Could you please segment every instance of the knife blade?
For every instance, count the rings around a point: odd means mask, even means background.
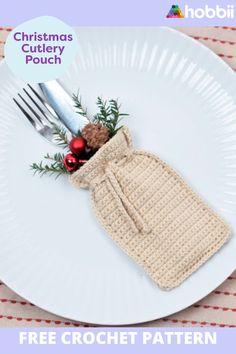
[[[50,104],[57,114],[59,118],[64,124],[72,134],[76,135],[85,125],[89,123],[88,118],[83,115],[80,111],[75,108],[74,102],[72,98],[64,89],[57,80],[53,80],[43,83],[39,83],[39,87],[40,87],[49,104]]]

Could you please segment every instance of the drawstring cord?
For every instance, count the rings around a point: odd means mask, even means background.
[[[105,179],[107,186],[112,194],[114,199],[115,200],[117,205],[125,217],[128,219],[133,231],[137,232],[146,233],[150,233],[151,229],[147,226],[143,219],[123,192],[121,187],[112,169],[112,164],[109,164],[106,169],[105,174]]]

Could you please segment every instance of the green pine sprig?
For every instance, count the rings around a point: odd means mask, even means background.
[[[110,137],[114,136],[117,132],[122,126],[119,125],[121,120],[126,116],[128,116],[128,114],[120,112],[120,108],[121,106],[118,102],[118,100],[112,99],[108,100],[104,100],[99,96],[96,103],[99,110],[99,112],[93,117],[92,121],[95,123],[99,123],[103,125],[108,129]],[[73,94],[73,98],[74,102],[79,114],[83,114],[82,115],[87,117],[87,109],[83,107],[81,97],[78,92],[77,94]]]
[[[66,130],[61,127],[57,126],[54,129],[54,134],[53,132],[55,142],[56,144],[64,149],[68,149],[69,142]]]
[[[73,102],[74,100],[74,105],[77,110],[77,113],[83,116],[87,117],[87,108],[84,108],[82,104],[82,100],[80,94],[79,96],[79,91],[77,94],[73,94],[72,96]]]
[[[104,100],[99,96],[96,103],[98,107],[99,111],[93,118],[91,121],[95,123],[99,123],[106,127],[109,132],[110,138],[116,134],[118,130],[123,127],[120,124],[121,120],[126,116],[128,116],[128,114],[120,112],[120,105],[117,100],[112,99],[108,100]],[[53,155],[49,155],[49,154],[43,157],[52,163],[43,163],[43,160],[39,163],[33,163],[30,167],[34,172],[34,174],[38,174],[41,176],[47,174],[56,176],[56,178],[64,174],[69,174],[64,165],[64,159],[65,155],[62,153],[56,153]],[[69,150],[69,141],[68,132],[61,127],[56,126],[54,132],[54,139],[56,144],[66,150]],[[78,115],[79,114],[87,117],[87,110],[82,105],[81,98],[77,92],[77,95],[73,94],[72,98],[73,98]],[[88,158],[92,156],[94,154],[88,151]],[[81,134],[80,130],[76,136],[80,136]]]
[[[109,101],[105,100],[104,100],[100,97],[98,97],[96,103],[99,109],[99,112],[94,116],[93,121],[99,123],[103,125],[108,129],[110,137],[114,136],[117,132],[122,126],[119,125],[122,119],[126,116],[128,116],[128,114],[120,112],[120,108],[121,106],[118,102],[118,100],[110,99]]]
[[[30,167],[34,172],[34,174],[38,174],[42,176],[46,174],[53,175],[57,178],[62,175],[68,173],[68,172],[65,167],[63,162],[64,158],[65,155],[61,153],[57,153],[53,155],[51,155],[47,154],[47,155],[43,157],[47,160],[53,161],[50,163],[52,164],[43,164],[43,162],[37,163],[33,163]]]

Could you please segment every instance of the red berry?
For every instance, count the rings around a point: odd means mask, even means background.
[[[69,147],[72,153],[76,154],[74,155],[79,155],[83,152],[85,151],[86,145],[86,140],[82,137],[74,137],[70,142]]]
[[[66,169],[68,172],[72,172],[76,171],[79,165],[79,162],[77,158],[74,154],[67,154],[64,158],[64,165]]]

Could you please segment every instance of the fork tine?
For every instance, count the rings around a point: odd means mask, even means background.
[[[21,94],[18,93],[18,95],[25,104],[34,115],[39,122],[40,122],[43,127],[45,124],[41,117],[40,116],[29,104],[24,98]]]
[[[40,129],[41,127],[38,122],[35,121],[30,115],[20,104],[14,97],[13,100],[18,107],[22,112],[28,120],[33,126],[36,129]]]
[[[45,112],[40,106],[34,99],[27,91],[24,87],[23,90],[29,98],[42,114],[47,121],[49,123],[53,125],[56,123],[52,121],[45,113]],[[49,111],[50,115],[52,114]],[[41,102],[44,100],[40,100]],[[36,96],[39,97],[41,96]],[[36,94],[36,91],[35,92]]]
[[[48,104],[46,100],[44,100],[34,88],[29,84],[27,84],[27,85],[35,95],[40,101],[47,110],[49,113],[53,118],[58,120],[58,116],[53,108]]]
[[[15,103],[27,119],[35,129],[38,133],[51,143],[56,144],[55,135],[56,127],[65,127],[66,128],[63,124],[59,123],[59,126],[56,122],[56,118],[60,122],[58,117],[53,115],[53,107],[51,113],[50,106],[38,93],[32,86],[28,84],[29,90],[27,88],[23,88],[24,94],[17,93],[19,98],[13,98]]]

